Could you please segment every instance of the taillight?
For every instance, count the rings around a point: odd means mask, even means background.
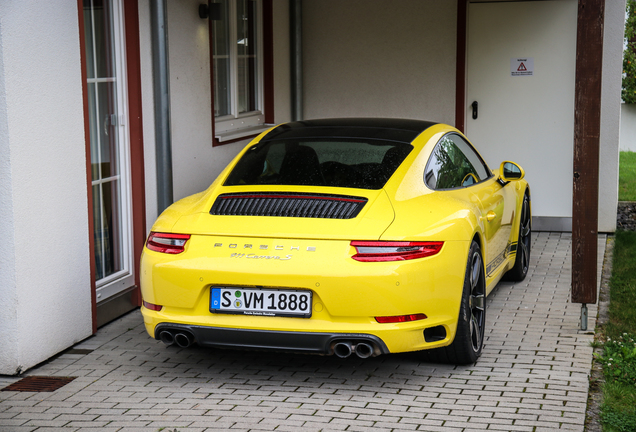
[[[352,259],[363,262],[373,262],[392,261],[409,260],[431,256],[437,254],[443,246],[443,242],[403,242],[381,241],[352,241],[351,246],[355,247],[357,254],[352,256]]]
[[[408,322],[426,319],[428,317],[424,314],[420,313],[421,314],[415,314],[399,316],[395,316],[375,317],[376,321],[383,324],[386,323],[399,323]]]
[[[183,234],[161,233],[151,232],[146,243],[147,248],[153,251],[171,254],[178,254],[184,251],[185,245],[191,236],[187,234]]]
[[[150,310],[155,311],[161,311],[163,306],[154,304],[144,301],[143,302],[144,307]]]

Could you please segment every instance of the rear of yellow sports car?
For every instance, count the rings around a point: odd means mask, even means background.
[[[410,260],[397,255],[389,261],[360,261],[356,247],[347,239],[329,239],[329,232],[347,233],[347,224],[337,220],[313,228],[315,235],[302,238],[194,234],[185,242],[182,253],[172,254],[145,249],[143,254],[141,282],[144,303],[160,306],[160,310],[142,309],[147,330],[151,336],[161,338],[162,330],[173,334],[162,336],[170,342],[178,333],[184,333],[201,345],[280,349],[332,354],[337,343],[341,341],[354,346],[362,342],[368,343],[376,354],[418,350],[448,342],[453,336],[463,281],[467,250],[466,242],[452,241],[433,246],[432,256]],[[287,219],[267,217],[246,217],[246,227],[264,225],[262,231],[289,233]],[[247,303],[254,312],[245,313],[236,303]],[[315,221],[304,219],[305,231],[310,232]]]
[[[304,177],[312,177],[311,169],[303,165],[313,155],[303,154],[290,162],[287,155],[277,160],[276,149],[270,145],[267,159],[254,156],[269,138],[290,152],[299,139],[311,138],[311,132],[282,130],[283,135],[264,134],[249,145],[207,191],[179,201],[164,212],[153,227],[142,256],[141,268],[142,312],[148,334],[169,344],[280,350],[346,356],[355,353],[362,357],[419,350],[448,345],[455,335],[471,240],[477,221],[462,205],[461,199],[440,197],[420,184],[407,187],[413,172],[421,172],[430,151],[425,144],[448,129],[428,124],[419,132],[415,126],[401,138],[409,147],[395,144],[392,137],[381,136],[377,144],[371,137],[369,152],[375,152],[387,142],[383,161],[358,163],[353,174],[346,164],[333,160],[320,164],[320,181],[287,180],[276,184],[283,174],[285,162],[295,165]],[[397,209],[416,195],[421,211],[399,218],[406,225],[402,231],[393,226]],[[352,175],[369,175],[371,187],[359,187]],[[329,146],[357,140],[354,135],[327,140]],[[399,147],[400,156],[393,163],[389,160],[392,147]],[[394,163],[391,173],[381,172],[382,164]],[[387,229],[405,234],[385,239]],[[255,165],[258,177],[250,177]],[[411,192],[401,192],[406,186]]]

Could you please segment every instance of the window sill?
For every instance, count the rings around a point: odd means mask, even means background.
[[[215,138],[220,144],[225,142],[234,141],[243,138],[257,135],[269,129],[275,125],[264,124],[266,125],[259,125],[225,132],[221,133],[215,133]]]

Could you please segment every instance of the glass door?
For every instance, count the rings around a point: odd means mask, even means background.
[[[93,234],[96,275],[97,303],[101,302],[133,285],[132,245],[130,193],[130,148],[127,125],[127,95],[125,71],[125,49],[123,29],[123,11],[121,0],[84,0],[84,28],[86,44],[86,59],[90,138],[90,148],[94,229]]]

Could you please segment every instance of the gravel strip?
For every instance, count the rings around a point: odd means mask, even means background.
[[[636,202],[618,202],[617,223],[617,229],[632,231],[636,231]]]

